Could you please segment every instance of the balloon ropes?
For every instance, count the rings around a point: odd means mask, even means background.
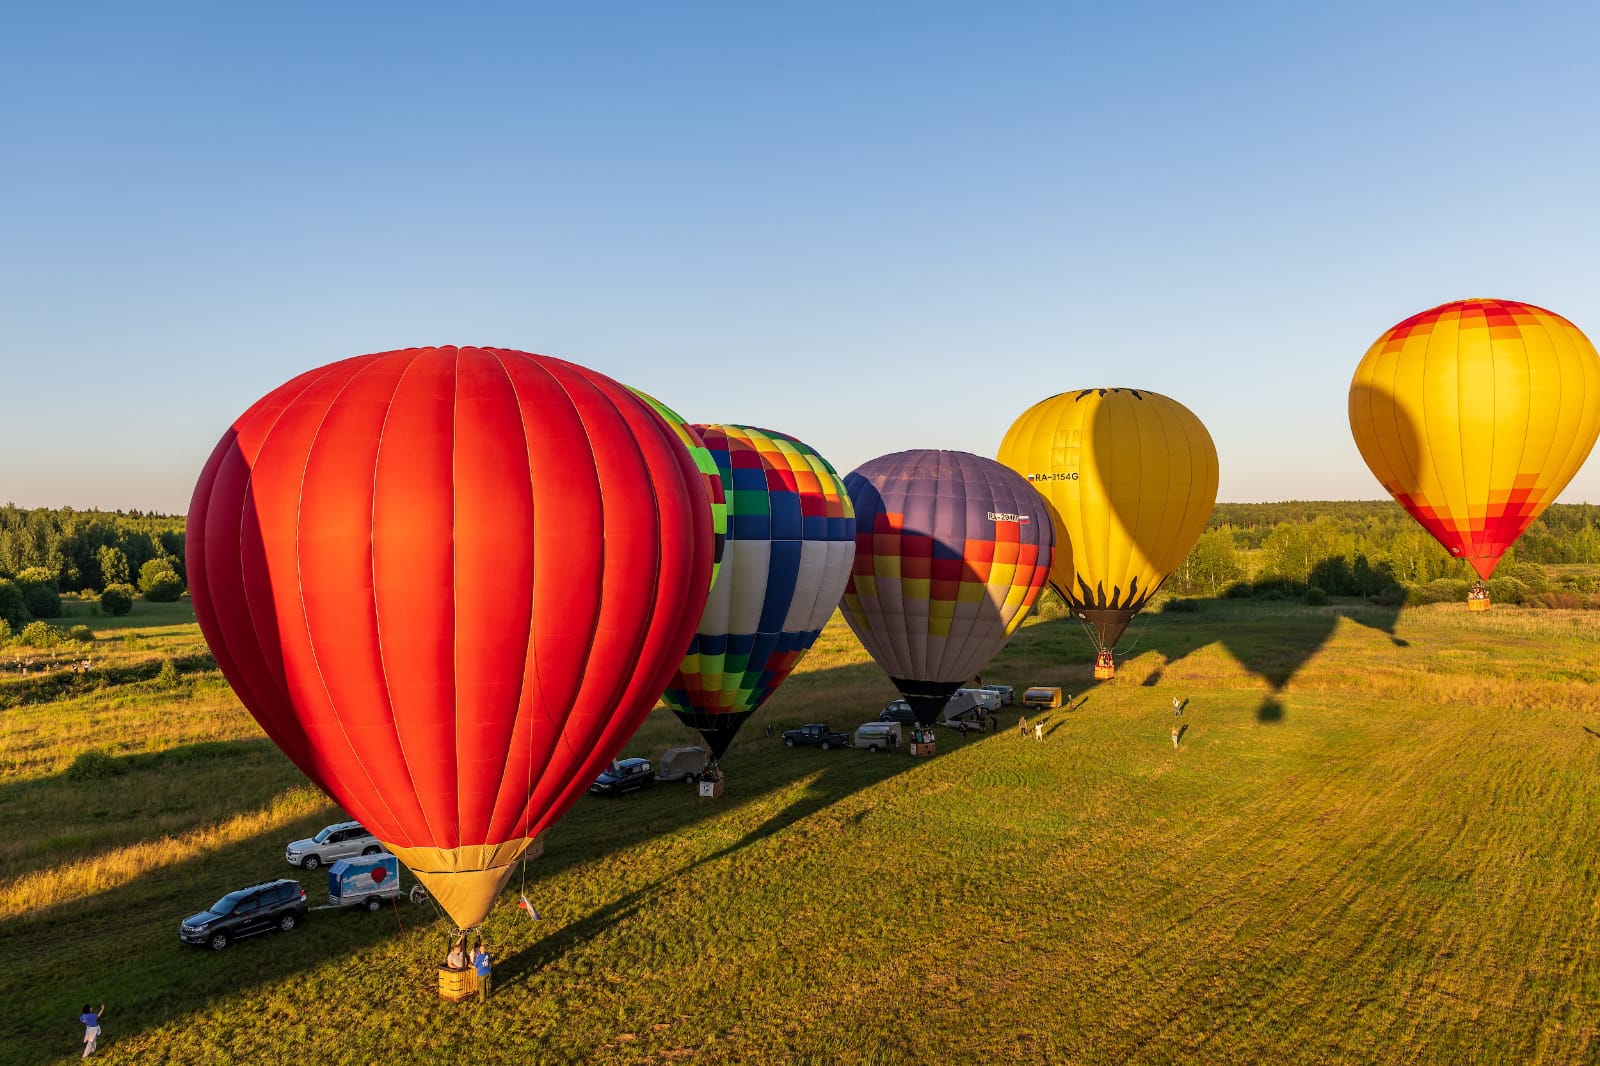
[[[711,748],[713,765],[721,759],[740,727],[773,693],[810,649],[837,605],[854,556],[856,527],[852,505],[832,465],[795,437],[772,431],[737,425],[695,425],[727,491],[728,521],[724,560],[688,650],[662,697],[683,723],[699,731]]]
[[[1589,454],[1600,431],[1600,358],[1585,334],[1562,316],[1529,304],[1493,299],[1468,299],[1448,303],[1410,317],[1381,335],[1359,363],[1349,393],[1349,417],[1353,436],[1364,460],[1383,486],[1453,556],[1466,560],[1480,577],[1470,604],[1475,610],[1488,608],[1486,583],[1505,552],[1571,480]]]
[[[988,664],[1020,626],[1049,578],[1055,537],[1039,494],[1021,477],[992,460],[960,451],[912,450],[874,458],[844,478],[857,518],[855,562],[842,600],[846,622],[910,704],[920,726],[931,726],[953,693]]]
[[[1057,548],[1049,582],[1088,631],[1096,650],[1095,677],[1105,679],[1114,675],[1114,647],[1133,618],[1181,563],[1203,531],[1215,503],[1218,480],[1217,454],[1210,436],[1198,418],[1179,402],[1149,390],[1097,388],[1062,393],[1031,406],[1010,426],[999,448],[999,461],[1024,476],[1045,500],[1055,529]]]
[[[622,384],[560,359],[500,349],[440,347],[363,355],[307,372],[270,393],[233,422],[200,474],[188,515],[189,581],[199,624],[226,678],[264,730],[298,767],[403,860],[462,929],[482,923],[521,855],[584,791],[650,712],[692,634],[710,583],[714,538],[705,480],[675,430]]]

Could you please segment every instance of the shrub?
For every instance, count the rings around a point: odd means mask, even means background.
[[[20,634],[20,641],[25,645],[38,648],[46,648],[53,647],[59,643],[60,634],[57,629],[43,621],[34,621],[24,626]]]
[[[68,636],[71,640],[83,643],[88,643],[94,641],[94,635],[92,629],[86,625],[80,624],[72,626],[68,632]]]
[[[1312,606],[1320,606],[1325,605],[1328,601],[1328,596],[1325,590],[1317,586],[1309,586],[1304,595],[1304,600],[1307,605]]]
[[[1517,581],[1530,593],[1541,593],[1550,591],[1552,587],[1544,567],[1531,563],[1516,563],[1503,568],[1496,576]]]
[[[127,768],[123,763],[107,752],[90,750],[82,753],[76,757],[65,773],[66,778],[77,780],[92,780],[121,776],[127,774]]]
[[[1561,609],[1570,610],[1581,609],[1586,606],[1585,597],[1578,592],[1568,589],[1542,593],[1531,593],[1528,601],[1530,605],[1536,605],[1551,609]]]
[[[1182,598],[1174,598],[1166,601],[1162,607],[1162,613],[1197,613],[1200,609],[1200,603],[1194,599]]]
[[[1399,607],[1407,603],[1407,590],[1401,584],[1390,584],[1385,587],[1370,597],[1370,601],[1376,605],[1388,607]]]
[[[23,570],[16,577],[16,585],[20,591],[27,611],[34,619],[59,617],[62,612],[60,594],[57,586],[55,574],[47,568],[35,567]]]
[[[1515,577],[1493,577],[1487,584],[1491,601],[1504,604],[1522,604],[1528,600],[1531,594],[1528,586]]]
[[[0,619],[9,622],[12,627],[19,627],[29,622],[29,614],[20,588],[11,580],[0,578]]]
[[[166,557],[158,557],[148,561],[140,567],[139,587],[149,602],[172,602],[181,597],[184,587],[183,582],[177,573],[171,559]]]
[[[1465,602],[1471,585],[1466,580],[1441,578],[1422,585],[1409,587],[1407,591],[1406,602],[1407,606],[1414,606],[1445,602]]]
[[[171,570],[156,574],[144,588],[145,599],[150,602],[174,602],[182,596],[184,589],[182,579]]]
[[[114,584],[107,587],[101,595],[99,601],[99,606],[107,613],[114,616],[125,616],[130,612],[133,604],[134,590],[131,585],[121,584]]]
[[[1224,593],[1224,598],[1231,599],[1240,599],[1253,597],[1255,593],[1255,587],[1249,582],[1242,581],[1229,586]]]
[[[168,689],[178,688],[181,683],[181,678],[172,659],[168,658],[163,660],[155,680],[157,687]]]

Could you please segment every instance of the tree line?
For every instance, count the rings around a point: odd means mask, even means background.
[[[61,594],[95,596],[103,610],[124,615],[138,592],[150,600],[169,601],[179,598],[185,589],[184,544],[185,517],[139,512],[80,511],[72,508],[27,510],[8,504],[0,508],[0,638],[34,620],[61,616]]]
[[[1468,564],[1452,556],[1394,501],[1292,501],[1255,504],[1218,504],[1196,546],[1168,582],[1167,591],[1181,595],[1315,594],[1370,597],[1403,604],[1462,598],[1476,576]],[[1550,506],[1504,557],[1489,585],[1491,597],[1500,602],[1582,606],[1598,587],[1592,575],[1576,574],[1554,581],[1545,566],[1600,562],[1600,506],[1589,504]]]

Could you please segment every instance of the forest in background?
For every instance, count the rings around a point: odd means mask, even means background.
[[[1215,506],[1205,533],[1162,590],[1170,597],[1329,597],[1364,597],[1393,606],[1464,599],[1475,576],[1466,563],[1454,558],[1393,501],[1292,501],[1273,503],[1222,503]],[[0,617],[15,629],[34,619],[60,616],[59,595],[101,598],[113,586],[113,601],[136,590],[151,599],[177,598],[185,588],[184,515],[26,508],[0,506]],[[1600,504],[1551,505],[1506,555],[1488,586],[1495,602],[1552,607],[1600,607],[1600,578],[1576,564],[1600,564]]]

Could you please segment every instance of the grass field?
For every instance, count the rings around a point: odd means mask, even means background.
[[[1460,603],[1408,610],[1227,601],[1134,623],[1118,678],[1094,687],[1077,623],[1058,617],[1032,621],[984,677],[1016,685],[1062,684],[1077,700],[1048,718],[1046,740],[942,735],[935,759],[784,748],[763,731],[817,719],[845,728],[868,718],[895,693],[839,621],[726,757],[727,795],[703,802],[676,784],[610,802],[585,797],[553,831],[524,885],[544,917],[536,924],[512,906],[524,883],[515,878],[487,931],[498,952],[496,995],[487,1005],[442,1003],[433,988],[449,927],[427,904],[378,913],[315,912],[301,929],[203,953],[177,943],[176,922],[235,886],[283,875],[282,846],[339,815],[263,738],[211,666],[184,604],[96,620],[90,674],[0,674],[0,929],[9,963],[0,971],[0,1062],[66,1062],[79,1054],[81,1004],[109,1002],[100,1057],[110,1062],[255,1063],[311,1054],[320,1062],[873,1063],[1572,1063],[1600,1061],[1600,893],[1592,847],[1600,815],[1600,613],[1497,609],[1474,617]],[[657,711],[627,751],[651,756],[688,738],[671,715]],[[1187,698],[1181,746],[1171,744],[1172,698]],[[321,874],[297,873],[314,899],[325,891]]]

